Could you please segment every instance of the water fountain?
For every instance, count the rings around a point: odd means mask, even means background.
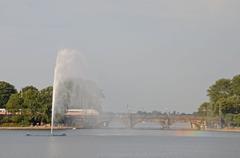
[[[66,113],[76,112],[80,113],[85,112],[85,113],[98,114],[101,110],[101,104],[103,97],[102,91],[97,87],[96,83],[88,79],[86,72],[86,61],[83,55],[77,51],[72,49],[63,49],[58,52],[54,74],[53,94],[52,105],[51,130],[51,134],[48,136],[64,136],[67,134],[61,133],[54,133],[54,127],[60,127],[65,126],[67,122],[75,121],[75,123],[79,120],[73,120],[73,118],[69,121],[69,117],[66,117]],[[27,136],[31,136],[33,134],[27,134]]]
[[[69,122],[65,116],[66,112],[70,112],[74,110],[80,113],[80,109],[89,109],[98,111],[101,111],[101,104],[103,96],[102,91],[97,87],[96,83],[88,79],[86,67],[86,61],[83,55],[77,51],[72,49],[64,49],[59,51],[56,63],[54,75],[53,98],[52,108],[51,129],[51,135],[53,135],[53,130],[55,125],[60,126],[64,124],[65,122]]]

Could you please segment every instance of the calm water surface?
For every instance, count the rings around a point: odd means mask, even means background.
[[[156,130],[128,130],[120,129],[122,130],[110,129],[93,129],[91,130],[69,130],[64,132],[68,135],[64,137],[31,136],[30,137],[24,136],[27,132],[43,134],[50,133],[47,131],[0,131],[0,158],[205,158],[235,158],[240,157],[240,133],[209,132],[193,131],[178,131]]]

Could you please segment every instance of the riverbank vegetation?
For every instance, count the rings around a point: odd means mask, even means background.
[[[0,109],[2,109],[0,116],[0,126],[11,126],[20,127],[41,125],[45,125],[50,124],[51,118],[51,111],[53,90],[52,86],[39,90],[33,86],[27,86],[18,91],[16,89],[13,85],[9,83],[4,81],[0,81]],[[240,127],[240,75],[236,75],[231,79],[227,79],[225,78],[217,80],[214,84],[209,87],[207,91],[208,101],[201,104],[198,109],[197,115],[201,116],[205,118],[210,122],[214,118],[219,120],[219,125],[222,127]]]
[[[210,100],[201,104],[198,110],[198,115],[211,118],[215,117],[219,118],[219,120],[221,127],[227,126],[230,127],[240,127],[240,75],[235,75],[232,79],[228,79],[224,78],[218,80],[212,85],[208,88],[207,93],[209,99]]]
[[[6,109],[6,111],[2,110],[2,114],[0,117],[0,126],[17,126],[15,127],[22,126],[22,127],[31,125],[34,126],[38,125],[40,126],[43,124],[50,124],[51,117],[51,113],[52,95],[53,89],[51,86],[40,90],[33,86],[27,86],[23,88],[18,92],[13,85],[4,81],[0,81],[0,108],[2,109]]]

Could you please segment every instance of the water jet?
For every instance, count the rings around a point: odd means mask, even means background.
[[[53,135],[55,126],[76,128],[93,127],[96,123],[98,115],[99,116],[101,109],[101,104],[103,99],[103,95],[102,91],[98,88],[96,83],[94,81],[90,80],[87,74],[87,67],[86,60],[83,54],[75,50],[71,49],[63,49],[58,52],[54,73],[53,92],[52,107],[51,130],[51,135]]]

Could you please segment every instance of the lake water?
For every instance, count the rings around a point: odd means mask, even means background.
[[[0,158],[236,158],[240,157],[240,133],[209,132],[195,131],[160,130],[137,130],[115,129],[88,129],[84,130],[70,130],[64,131],[68,136],[62,137],[32,136],[28,137],[24,135],[30,132],[34,134],[45,134],[50,133],[47,131],[0,131]]]

